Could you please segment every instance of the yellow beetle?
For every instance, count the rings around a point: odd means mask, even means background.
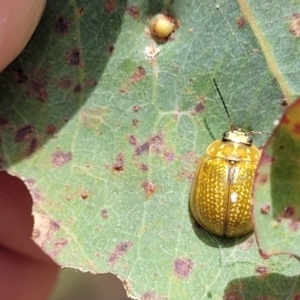
[[[260,156],[260,151],[252,142],[251,133],[236,127],[232,123],[226,106],[214,78],[216,87],[222,101],[230,122],[230,129],[223,134],[222,141],[216,140],[207,147],[205,155],[199,160],[192,186],[190,196],[190,206],[192,214],[198,223],[209,232],[217,236],[234,237],[240,236],[253,230],[251,215],[251,198],[254,175]]]

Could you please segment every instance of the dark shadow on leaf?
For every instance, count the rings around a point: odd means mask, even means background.
[[[99,1],[86,2],[81,6],[75,6],[66,1],[49,1],[41,21],[34,35],[24,51],[0,76],[0,132],[2,145],[0,155],[1,168],[6,168],[27,157],[32,155],[50,139],[59,137],[59,132],[73,117],[84,104],[98,84],[110,58],[114,53],[115,49],[114,45],[120,32],[126,7],[128,1]],[[97,118],[97,113],[101,113],[101,109],[93,111],[93,118]],[[97,106],[101,107],[101,98]]]
[[[257,273],[257,276],[248,277],[244,278],[238,278],[229,282],[224,292],[223,297],[224,300],[235,299],[251,300],[254,299],[275,299],[279,300],[288,299],[300,299],[300,277],[298,276],[290,277],[275,273],[268,274],[268,268],[263,266],[257,266],[257,268],[252,272]],[[214,299],[214,293],[212,290],[211,294]]]

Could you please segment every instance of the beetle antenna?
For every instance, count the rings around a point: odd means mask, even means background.
[[[270,132],[258,131],[249,131],[248,134],[253,135],[258,134],[262,134],[271,135],[271,133]]]
[[[219,89],[216,81],[214,77],[213,80],[218,93],[220,97],[224,107],[230,123],[230,130],[233,130],[235,127],[232,121],[226,105],[224,100]]]

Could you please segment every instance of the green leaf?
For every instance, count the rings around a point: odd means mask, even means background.
[[[250,130],[271,132],[274,122],[281,115],[281,105],[292,100],[300,93],[299,60],[298,52],[299,40],[290,30],[298,8],[295,3],[279,0],[273,5],[257,1],[241,2],[240,6],[235,1],[130,1],[49,1],[42,21],[32,40],[22,54],[1,76],[0,89],[1,157],[2,167],[23,178],[29,187],[34,201],[35,241],[59,264],[97,273],[112,272],[125,279],[129,294],[144,299],[230,299],[251,299],[267,296],[271,298],[285,299],[299,292],[298,266],[295,258],[273,257],[266,261],[259,257],[253,235],[231,240],[215,238],[195,225],[188,211],[189,190],[198,159],[213,140],[218,139],[230,125],[212,80],[216,78],[235,125]],[[145,33],[148,17],[164,10],[181,23],[172,40],[156,45]],[[150,61],[144,53],[148,46],[159,48],[159,55]],[[267,136],[255,136],[255,144],[262,147]]]
[[[300,114],[300,98],[287,109],[274,133],[265,146],[259,165],[255,181],[254,195],[255,205],[254,204],[255,223],[257,228],[256,232],[260,248],[261,254],[266,257],[273,254],[284,253],[290,253],[299,256],[299,240],[298,236],[300,213],[299,189],[300,175],[299,161],[300,145],[300,122],[299,118]]]

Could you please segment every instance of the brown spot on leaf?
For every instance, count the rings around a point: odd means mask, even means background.
[[[165,151],[164,151],[163,155],[166,161],[168,162],[172,162],[175,158],[175,153],[172,151],[167,150]]]
[[[56,126],[53,124],[51,123],[47,125],[46,129],[46,133],[49,135],[53,135],[56,131]]]
[[[281,100],[280,104],[282,108],[286,108],[284,107],[288,106],[288,103],[286,98],[284,96]]]
[[[85,200],[89,197],[89,193],[86,191],[82,191],[81,193],[81,197],[84,201]]]
[[[148,199],[155,193],[156,189],[156,187],[153,182],[149,181],[144,181],[141,185],[143,188],[146,194],[147,199]]]
[[[136,104],[133,108],[134,113],[135,112],[138,112],[139,111],[141,107],[137,105]]]
[[[139,120],[137,119],[133,119],[132,121],[132,125],[135,126],[137,126],[139,122]]]
[[[193,268],[193,263],[191,259],[177,259],[174,261],[174,265],[173,270],[176,276],[180,278],[185,278],[189,276]]]
[[[56,80],[57,86],[62,89],[64,90],[68,90],[72,86],[72,82],[71,79],[70,79],[66,77],[62,77],[57,79]]]
[[[79,16],[83,16],[85,11],[83,7],[79,7],[78,10],[78,14]]]
[[[246,25],[246,21],[244,17],[243,16],[239,16],[236,20],[237,27],[240,29],[244,27]]]
[[[284,208],[284,210],[283,217],[286,218],[291,218],[295,213],[294,208],[290,206],[288,206]]]
[[[116,0],[106,0],[104,6],[105,10],[109,12],[110,13],[114,12],[117,6]]]
[[[113,166],[113,170],[118,171],[118,172],[123,170],[124,168],[124,155],[123,153],[119,153],[116,158],[115,162]]]
[[[299,227],[299,223],[295,220],[291,220],[289,224],[289,229],[290,227],[291,231],[296,232],[294,231],[298,231]]]
[[[300,37],[300,15],[299,13],[295,13],[292,15],[292,19],[290,24],[290,28],[289,30],[292,35],[296,37]]]
[[[52,251],[51,252],[52,256],[54,257],[58,256],[66,245],[68,245],[69,242],[68,239],[63,239],[61,238],[54,241],[54,246]]]
[[[136,137],[134,135],[130,135],[128,138],[129,145],[130,144],[135,146],[137,143]]]
[[[139,156],[145,152],[149,152],[150,148],[154,150],[156,152],[160,152],[164,143],[163,139],[162,134],[158,134],[152,137],[146,142],[137,147],[135,151],[135,154]]]
[[[244,299],[240,293],[241,292],[235,291],[230,291],[226,293],[225,294],[223,298],[225,300],[244,300]]]
[[[260,164],[261,166],[266,164],[270,164],[274,162],[274,158],[265,153],[263,153],[260,160]]]
[[[24,69],[19,68],[17,69],[13,69],[13,70],[17,84],[22,84],[20,85],[27,83],[28,79],[28,78],[25,74],[23,70]]]
[[[141,80],[145,78],[146,76],[146,71],[144,67],[140,66],[136,69],[136,70],[132,77],[131,76],[131,81],[136,84],[137,83]]]
[[[101,212],[101,217],[104,219],[108,219],[108,213],[107,209],[103,209]]]
[[[33,135],[35,129],[34,126],[27,124],[29,125],[26,125],[17,130],[17,131],[15,135],[15,142],[22,142],[27,141],[32,137],[32,133]]]
[[[33,230],[34,234],[33,238],[36,243],[42,248],[49,243],[54,232],[58,230],[60,228],[59,223],[55,222],[56,221],[51,220],[47,214],[41,211],[35,211],[34,209],[33,213],[34,217],[34,228]]]
[[[268,204],[264,204],[262,205],[260,210],[262,214],[268,214],[270,210],[270,205]]]
[[[38,147],[38,140],[36,138],[32,138],[34,139],[31,139],[27,146],[26,145],[25,155],[28,156],[32,155],[36,150]]]
[[[126,11],[133,19],[137,19],[138,18],[140,14],[140,10],[137,6],[131,5],[127,5],[126,10]]]
[[[129,88],[130,87],[121,87],[119,90],[119,92],[123,95],[124,95],[128,92]]]
[[[263,185],[268,181],[268,177],[269,177],[267,173],[261,173],[263,174],[258,173],[257,177],[258,181],[261,185]]]
[[[196,104],[194,108],[194,110],[196,113],[200,113],[204,111],[205,110],[205,106],[204,106],[203,102],[200,102]]]
[[[292,299],[295,300],[300,300],[300,294],[295,294]]]
[[[141,296],[141,300],[166,300],[170,299],[168,297],[164,297],[156,294],[156,293],[152,291],[148,291],[146,292]]]
[[[72,153],[70,151],[66,152],[60,151],[59,150],[52,154],[52,160],[51,158],[52,166],[55,167],[61,167],[65,165],[70,161],[72,160]]]
[[[112,54],[114,50],[114,46],[113,45],[109,45],[111,46],[108,46],[107,51],[110,55]]]
[[[77,66],[81,65],[81,57],[80,50],[77,48],[75,48],[66,53],[65,57],[66,63],[72,66]]]
[[[46,72],[42,70],[35,70],[29,75],[28,80],[29,86],[27,91],[28,95],[32,95],[42,102],[46,102],[48,94],[47,89],[47,83]]]
[[[258,266],[257,268],[256,266],[255,272],[259,274],[260,275],[267,275],[268,273],[268,268],[264,266]]]
[[[78,93],[82,92],[82,86],[79,84],[78,84],[74,87],[73,91],[74,93]]]
[[[148,170],[148,166],[145,164],[141,163],[139,166],[139,170],[142,172],[147,172]]]
[[[57,19],[57,20],[55,24],[55,32],[63,36],[67,33],[70,27],[71,22],[66,18],[61,16]]]
[[[134,244],[131,242],[121,242],[121,243],[117,245],[113,252],[109,255],[108,259],[108,263],[112,265],[114,265],[119,259],[123,257],[132,246]]]

